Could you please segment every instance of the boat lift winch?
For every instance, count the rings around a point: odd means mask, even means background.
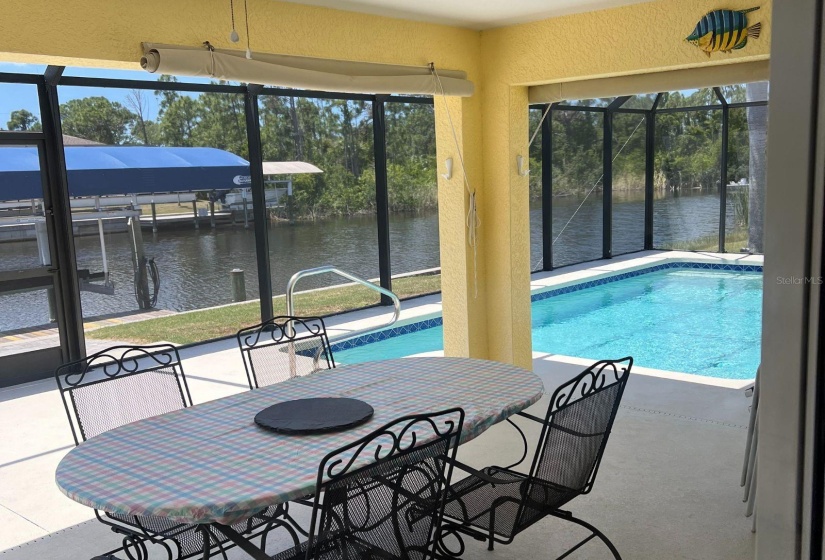
[[[134,272],[134,287],[136,300],[140,309],[149,309],[156,305],[160,284],[159,273],[153,258],[147,258],[144,251],[140,220],[141,212],[137,210],[104,210],[96,209],[89,212],[75,212],[72,216],[73,229],[84,222],[96,222],[100,243],[102,271],[92,271],[88,269],[78,269],[77,274],[80,291],[108,295],[115,295],[115,283],[111,277],[106,245],[105,228],[106,221],[126,219],[131,249]],[[40,263],[43,267],[51,267],[51,261],[47,233],[45,216],[20,216],[4,220],[5,224],[33,225]],[[0,282],[0,293],[12,293],[43,289],[52,290],[51,281],[32,281],[35,279],[22,277],[15,281]]]

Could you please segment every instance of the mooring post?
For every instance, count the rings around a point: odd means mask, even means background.
[[[215,202],[211,199],[209,203],[210,207],[210,224],[212,229],[216,229],[215,212]]]
[[[246,301],[246,295],[244,271],[241,269],[236,268],[230,271],[232,291],[232,298],[233,302],[239,302]]]
[[[192,202],[194,219],[194,223],[195,229],[199,229],[198,212],[197,206],[197,202],[198,201],[194,200]]]
[[[153,234],[158,232],[157,223],[156,202],[155,204],[154,199],[151,203],[152,225],[152,230]]]
[[[47,299],[49,314],[49,323],[57,323],[56,310],[57,306],[56,301],[55,291],[53,287],[46,288]]]

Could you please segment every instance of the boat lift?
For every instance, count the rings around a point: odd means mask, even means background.
[[[140,229],[140,210],[100,210],[72,214],[72,225],[92,221],[96,222],[100,242],[102,266],[102,271],[92,271],[88,269],[78,269],[77,274],[80,291],[109,295],[115,295],[115,284],[110,275],[104,228],[105,220],[126,219],[132,247],[132,258],[135,269],[135,289],[139,305],[143,310],[152,307],[157,298],[159,279],[154,263],[146,259],[143,253],[143,244]],[[0,295],[46,289],[51,322],[56,320],[54,290],[52,276],[14,271],[0,273]],[[45,216],[22,216],[3,219],[4,224],[33,225],[40,264],[45,268],[52,266],[47,234]],[[153,293],[148,292],[148,278],[154,279]]]
[[[264,177],[279,176],[287,176],[287,179],[276,179],[268,178],[264,181],[266,186],[265,195],[265,204],[267,208],[278,208],[284,206],[282,202],[286,196],[287,215],[292,219],[290,203],[293,192],[293,175],[300,174],[309,174],[324,173],[321,169],[310,163],[299,161],[289,161],[287,162],[263,162],[262,167]],[[244,217],[244,225],[248,229],[248,210],[252,199],[251,188],[247,186],[241,186],[251,183],[251,177],[238,177],[239,187],[225,195],[223,206],[224,210],[237,211],[242,210]]]
[[[197,192],[227,192],[240,188],[240,202],[246,210],[250,196],[249,162],[234,154],[217,148],[189,147],[115,146],[91,145],[64,147],[74,234],[95,233],[89,222],[95,222],[100,240],[102,267],[101,271],[77,270],[81,291],[110,295],[115,294],[115,285],[110,275],[105,236],[107,225],[116,220],[125,220],[132,251],[135,296],[140,309],[147,309],[156,306],[160,282],[158,270],[153,259],[145,256],[143,243],[139,205],[152,204],[152,229],[157,232],[157,217],[154,211],[155,204],[185,200],[193,203],[196,228],[198,213],[195,204]],[[36,240],[41,268],[0,272],[0,294],[47,289],[50,307],[54,317],[54,287],[50,269],[51,265],[42,196],[43,188],[40,155],[36,147],[23,146],[0,150],[0,230],[12,226],[0,235],[1,241]],[[267,186],[281,184],[285,187],[266,188],[267,206],[278,205],[281,198],[286,194],[288,215],[293,174],[323,172],[314,165],[303,162],[263,162],[264,176],[287,175],[287,180],[267,180]]]

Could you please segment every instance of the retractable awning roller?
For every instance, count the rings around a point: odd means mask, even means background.
[[[344,93],[431,95],[443,93],[452,96],[471,96],[475,88],[464,72],[438,69],[440,85],[436,83],[428,65],[412,66],[356,62],[296,56],[254,53],[248,59],[245,52],[213,48],[209,46],[188,47],[144,43],[144,54],[140,61],[142,68],[152,73],[212,78],[256,84]]]

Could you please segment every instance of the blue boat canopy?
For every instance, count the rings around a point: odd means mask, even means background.
[[[97,145],[93,146],[65,146],[65,154],[68,176],[69,196],[74,197],[202,191],[226,191],[249,183],[249,163],[237,155],[215,148],[181,147],[114,146]],[[2,147],[0,151],[0,201],[38,199],[43,197],[39,156],[36,147]]]

